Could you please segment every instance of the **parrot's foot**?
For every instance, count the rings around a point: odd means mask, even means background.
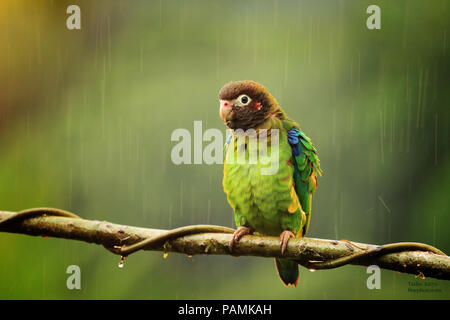
[[[234,245],[245,235],[251,234],[254,231],[249,227],[240,226],[234,233],[230,242],[229,245],[230,252],[234,251],[233,250]]]
[[[290,238],[294,238],[295,237],[293,233],[290,231],[286,230],[282,232],[280,236],[280,242],[281,250],[282,256],[286,250],[288,242]]]

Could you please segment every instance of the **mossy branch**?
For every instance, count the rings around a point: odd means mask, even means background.
[[[163,230],[119,225],[104,221],[98,221],[82,219],[74,215],[58,209],[48,209],[53,211],[46,215],[44,210],[20,212],[22,217],[13,212],[0,211],[0,231],[5,232],[78,240],[102,245],[110,251],[121,256],[126,256],[138,250],[147,250],[183,253],[188,255],[209,254],[242,256],[281,257],[296,260],[302,265],[310,269],[326,269],[338,267],[346,264],[365,265],[376,265],[382,268],[423,277],[429,277],[450,280],[450,257],[430,246],[418,243],[409,243],[392,244],[381,246],[344,241],[308,238],[290,239],[286,253],[281,255],[279,239],[275,237],[251,235],[243,237],[231,253],[229,247],[233,229],[217,226],[190,226],[172,230]]]

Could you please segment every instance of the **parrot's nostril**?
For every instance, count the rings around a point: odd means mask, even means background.
[[[226,108],[228,109],[231,105],[230,101],[226,100],[220,100],[220,107],[222,108]]]

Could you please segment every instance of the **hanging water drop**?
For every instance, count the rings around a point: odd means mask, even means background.
[[[125,257],[123,256],[121,256],[121,259],[118,265],[119,268],[123,268],[124,266],[124,261]]]

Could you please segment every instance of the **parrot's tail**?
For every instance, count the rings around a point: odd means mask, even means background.
[[[283,283],[287,286],[292,285],[296,287],[299,279],[299,273],[298,264],[294,261],[287,259],[275,259],[275,262],[278,273]]]

